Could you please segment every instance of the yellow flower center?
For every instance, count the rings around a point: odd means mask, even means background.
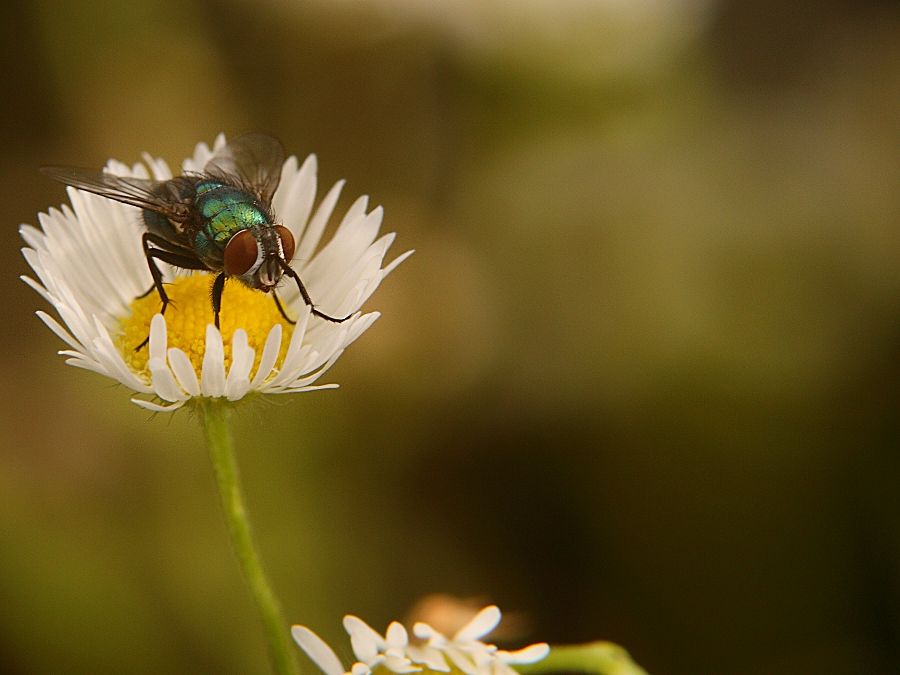
[[[223,337],[226,373],[230,367],[232,350],[231,341],[235,330],[242,327],[248,335],[248,343],[256,355],[251,378],[258,368],[264,345],[271,329],[277,323],[281,323],[283,328],[281,350],[276,366],[283,362],[290,340],[293,328],[281,315],[271,295],[249,288],[237,281],[230,281],[225,284],[220,315],[220,328]],[[174,282],[166,284],[165,289],[171,301],[166,310],[167,344],[168,348],[179,348],[187,354],[199,379],[205,350],[206,326],[214,323],[211,296],[212,275],[201,273],[176,277]],[[147,295],[131,302],[131,315],[120,320],[121,330],[117,344],[127,365],[137,374],[149,378],[147,345],[135,352],[135,347],[148,337],[152,318],[160,311],[161,305],[156,289]]]

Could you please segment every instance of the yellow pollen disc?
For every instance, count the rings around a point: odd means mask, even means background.
[[[231,365],[232,351],[231,343],[234,331],[241,327],[247,332],[249,347],[255,351],[255,363],[250,375],[251,379],[258,368],[264,345],[271,329],[278,322],[283,328],[281,350],[276,366],[283,362],[294,327],[282,317],[271,295],[249,288],[237,281],[232,280],[225,283],[220,314],[220,329],[223,336],[226,374]],[[199,379],[205,350],[206,326],[215,323],[211,300],[211,289],[214,276],[202,273],[177,277],[175,281],[164,286],[171,301],[165,312],[168,348],[179,348],[187,354]],[[148,345],[135,352],[135,347],[149,336],[151,319],[161,310],[161,303],[155,288],[146,296],[131,302],[131,315],[121,320],[121,333],[116,341],[126,363],[136,374],[148,377]]]

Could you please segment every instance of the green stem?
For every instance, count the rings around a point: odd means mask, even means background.
[[[216,476],[222,505],[238,558],[261,616],[267,637],[276,675],[297,675],[298,670],[288,634],[287,625],[282,616],[278,603],[266,578],[252,540],[249,521],[244,504],[228,422],[229,407],[215,400],[205,400],[197,408],[202,422]]]
[[[516,665],[515,669],[523,675],[537,675],[547,673],[583,673],[591,675],[648,675],[645,671],[632,660],[625,649],[611,642],[600,641],[579,645],[554,646],[546,658],[534,664]]]

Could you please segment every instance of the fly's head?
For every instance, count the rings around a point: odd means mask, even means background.
[[[285,268],[292,259],[295,249],[295,244],[293,236],[289,229],[281,225],[270,225],[249,228],[238,232],[229,241],[224,250],[224,266],[229,275],[239,280],[247,286],[267,293],[273,290],[280,281]]]

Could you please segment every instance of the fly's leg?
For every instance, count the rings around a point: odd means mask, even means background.
[[[159,249],[151,248],[151,244],[158,244],[156,236],[151,233],[147,232],[142,235],[142,243],[145,256],[149,270],[153,279],[153,288],[156,288],[162,303],[161,313],[164,314],[168,304],[170,301],[163,287],[162,274],[154,259],[157,253],[161,252]],[[138,350],[149,340],[149,336],[136,350]],[[144,295],[150,294],[149,290]]]
[[[219,317],[221,309],[222,300],[222,296],[226,279],[226,272],[222,271],[215,279],[212,286],[211,296],[214,315],[214,320],[217,330],[220,326]]]
[[[335,318],[323,313],[316,309],[306,289],[295,270],[288,265],[284,260],[278,259],[284,273],[294,279],[303,298],[305,303],[311,307],[311,312],[313,315],[334,323],[341,323],[350,318],[353,314],[340,318]]]
[[[154,288],[158,292],[162,305],[160,313],[164,314],[168,305],[171,301],[164,288],[161,271],[155,261],[159,260],[184,269],[201,270],[208,269],[191,251],[175,246],[164,238],[149,232],[145,232],[142,237],[142,243],[145,256],[153,281],[153,286],[145,293],[138,297],[146,297]],[[138,351],[148,344],[150,335],[134,349]]]
[[[293,320],[288,317],[277,295],[273,289],[272,293],[275,303],[279,311],[282,316],[290,325],[295,325],[297,320]]]

